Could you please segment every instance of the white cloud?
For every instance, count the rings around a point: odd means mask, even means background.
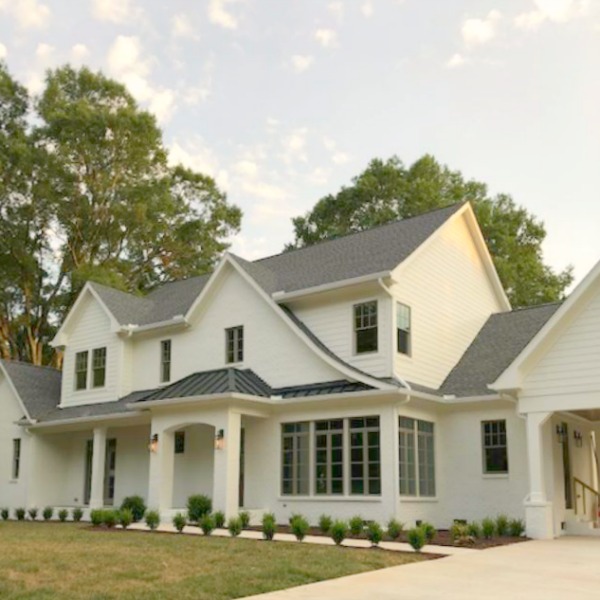
[[[227,29],[237,29],[238,25],[238,19],[227,9],[227,5],[236,3],[238,0],[210,0],[208,8],[208,17],[210,22]]]
[[[308,175],[308,180],[311,184],[320,186],[328,183],[329,179],[329,172],[323,168],[317,167]]]
[[[298,72],[303,72],[307,70],[311,66],[314,61],[313,56],[307,55],[292,55],[291,61],[293,68]]]
[[[446,66],[449,68],[457,68],[463,66],[466,62],[466,60],[464,56],[459,53],[456,53],[447,61]]]
[[[19,27],[23,29],[40,29],[45,27],[48,23],[51,17],[51,11],[47,5],[39,3],[38,0],[9,0],[5,2],[0,2],[0,9],[13,17],[16,21]]]
[[[79,43],[72,46],[71,51],[71,57],[74,62],[79,63],[89,56],[89,51],[86,45],[82,44],[83,43]]]
[[[334,150],[336,146],[336,142],[331,138],[324,136],[322,140],[324,146],[327,150],[332,151]]]
[[[188,16],[182,13],[180,13],[173,16],[171,20],[171,31],[173,36],[181,38],[199,39],[199,36],[197,32],[194,28]]]
[[[306,139],[308,132],[307,127],[293,129],[290,134],[282,138],[281,143],[283,150],[282,158],[285,163],[289,164],[295,161],[306,162],[307,158],[305,151],[306,143]]]
[[[30,73],[25,82],[25,86],[29,89],[30,93],[35,95],[40,94],[43,90],[45,85],[45,81],[43,75],[39,73]]]
[[[339,1],[330,2],[328,6],[329,11],[336,17],[340,20],[343,16],[344,12],[344,6],[342,2],[338,0]]]
[[[152,92],[152,96],[149,103],[149,110],[156,116],[159,123],[165,123],[169,121],[175,109],[175,94],[172,90],[164,88]]]
[[[484,44],[490,41],[495,37],[497,25],[501,18],[501,14],[498,10],[492,10],[484,19],[476,18],[469,18],[464,22],[461,30],[463,39],[467,47],[471,47]]]
[[[279,186],[260,181],[247,180],[242,183],[242,190],[246,193],[265,200],[275,201],[280,201],[285,199],[289,196],[288,192]],[[271,205],[265,204],[261,205],[261,213],[266,214],[276,215],[279,214],[287,214],[287,209],[282,213],[278,202]]]
[[[373,3],[369,0],[367,0],[361,7],[361,11],[363,15],[367,18],[371,17],[373,14],[374,10]]]
[[[168,159],[170,165],[174,165],[181,164],[186,167],[213,177],[221,189],[227,189],[229,186],[229,175],[226,169],[222,168],[218,160],[212,150],[206,146],[200,137],[197,137],[191,141],[186,142],[186,148],[176,140],[170,145]]]
[[[239,161],[234,165],[234,169],[236,173],[243,176],[252,177],[256,177],[258,173],[258,166],[255,161],[245,159]]]
[[[134,0],[93,0],[92,11],[93,16],[98,20],[109,21],[115,23],[123,23],[131,21],[140,16],[141,10],[135,5]]]
[[[315,39],[324,47],[329,47],[334,46],[337,42],[337,34],[334,30],[330,29],[317,29],[315,33]]]
[[[0,43],[0,60],[4,59],[7,57],[8,53],[7,47],[4,44]]]
[[[54,47],[46,43],[39,43],[36,49],[35,53],[37,58],[45,62],[50,58],[54,51]]]
[[[350,159],[349,155],[343,152],[337,151],[339,152],[335,152],[332,156],[332,160],[334,164],[339,165],[344,164],[350,161]]]
[[[516,27],[520,29],[533,30],[537,29],[540,25],[547,21],[558,23],[563,23],[578,17],[584,16],[588,11],[590,4],[589,0],[533,0],[534,10],[517,15],[514,21]]]

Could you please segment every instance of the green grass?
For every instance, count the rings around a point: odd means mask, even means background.
[[[87,524],[9,522],[0,524],[0,598],[48,600],[57,598],[106,600],[114,598],[131,599],[223,600],[251,595],[366,571],[422,560],[420,556],[377,550],[363,550],[277,542],[153,533],[94,530]]]

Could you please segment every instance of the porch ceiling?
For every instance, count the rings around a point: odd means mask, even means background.
[[[578,410],[570,411],[571,413],[590,421],[600,421],[600,409],[588,409],[586,410]]]

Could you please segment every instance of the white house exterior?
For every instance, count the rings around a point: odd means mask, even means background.
[[[296,511],[315,522],[322,512],[343,518],[358,514],[383,523],[393,516],[408,524],[425,519],[441,529],[457,519],[473,520],[502,513],[526,519],[529,536],[553,537],[565,530],[594,533],[598,482],[594,442],[600,416],[600,266],[563,303],[511,311],[470,206],[463,204],[250,263],[228,253],[211,275],[163,285],[142,299],[92,282],[85,286],[52,343],[64,350],[63,372],[0,360],[0,507],[95,507],[119,505],[125,496],[138,494],[165,516],[185,506],[188,495],[204,492],[230,517],[243,507],[256,516],[272,510],[282,522]]]

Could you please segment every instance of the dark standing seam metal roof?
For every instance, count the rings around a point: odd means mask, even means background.
[[[443,395],[469,396],[494,394],[486,385],[493,383],[527,345],[556,311],[562,303],[555,303],[520,309],[491,315],[476,337],[441,386],[440,391]]]

